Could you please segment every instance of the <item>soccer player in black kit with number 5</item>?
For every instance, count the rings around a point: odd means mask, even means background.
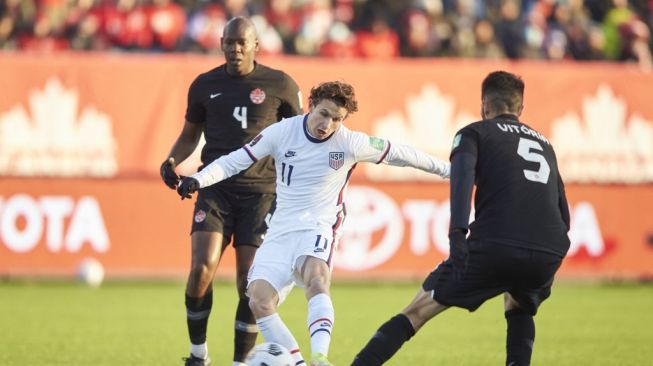
[[[168,187],[175,189],[180,179],[174,168],[192,154],[203,132],[206,142],[201,154],[202,164],[206,165],[218,158],[240,148],[259,134],[262,129],[284,118],[302,114],[301,97],[297,83],[288,75],[255,62],[255,54],[259,47],[255,29],[250,20],[237,16],[226,24],[221,40],[226,63],[198,76],[189,87],[186,120],[181,133],[161,167],[162,178]],[[272,208],[275,200],[275,172],[272,159],[266,157],[243,172],[223,182],[200,190],[194,209],[191,233],[192,256],[185,297],[188,330],[191,343],[190,357],[184,359],[186,366],[210,366],[206,342],[207,325],[212,306],[212,282],[222,253],[232,239],[236,254],[236,283],[240,301],[236,310],[233,365],[244,365],[244,359],[255,343],[258,330],[245,294],[248,270],[266,231],[265,218]]]
[[[504,293],[505,316],[507,323],[506,366],[529,366],[535,337],[534,317],[539,306],[550,294],[554,276],[568,250],[569,211],[553,148],[543,135],[519,121],[523,106],[524,83],[517,75],[501,71],[489,73],[482,85],[482,121],[473,123],[460,130],[454,137],[451,155],[451,187],[450,256],[428,275],[417,295],[403,311],[382,325],[353,362],[354,366],[381,365],[391,358],[427,321],[452,306],[475,311],[484,301]],[[475,220],[469,225],[473,185],[476,184],[475,205]]]

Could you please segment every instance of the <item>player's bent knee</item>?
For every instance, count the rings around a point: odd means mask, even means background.
[[[192,266],[190,272],[190,277],[196,281],[210,281],[212,280],[212,276],[213,274],[210,268],[207,264],[198,264]]]
[[[520,308],[520,306],[518,302],[510,294],[506,292],[504,295],[504,310],[507,311],[518,309]]]
[[[420,329],[426,322],[441,312],[447,309],[448,307],[441,304],[432,298],[431,294],[427,292],[421,291],[415,298],[402,312],[402,313],[408,317],[416,331]]]
[[[321,276],[316,277],[312,278],[306,284],[306,293],[311,297],[317,294],[322,293],[329,293],[329,289],[330,283],[329,279]]]
[[[259,318],[274,314],[276,311],[278,300],[278,296],[275,289],[268,283],[262,280],[257,280],[251,284],[248,291],[249,299],[249,306],[256,318]]]
[[[249,302],[249,306],[256,318],[259,318],[274,314],[276,311],[276,306],[275,302],[270,299],[263,298],[257,297],[250,297]]]

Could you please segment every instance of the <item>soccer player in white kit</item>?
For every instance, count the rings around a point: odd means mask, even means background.
[[[270,155],[274,158],[277,176],[276,181],[277,207],[269,222],[269,229],[261,246],[256,253],[248,278],[249,303],[265,340],[278,343],[289,349],[297,365],[305,364],[296,340],[277,313],[277,308],[295,284],[304,288],[308,304],[307,323],[311,346],[311,366],[331,365],[327,359],[334,319],[334,309],[329,293],[333,253],[337,245],[339,232],[346,215],[344,198],[348,181],[358,162],[384,163],[397,166],[410,166],[448,179],[450,164],[406,145],[394,144],[387,140],[348,129],[342,122],[351,114],[358,110],[352,85],[335,81],[320,84],[312,89],[309,98],[309,113],[285,119],[268,127],[244,147],[217,159],[193,176],[183,178],[177,192],[187,199],[198,189],[211,185],[238,173],[260,159]]]

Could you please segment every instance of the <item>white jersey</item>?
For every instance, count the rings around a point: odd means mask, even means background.
[[[386,140],[350,130],[343,125],[328,138],[321,140],[312,137],[307,130],[307,114],[285,119],[268,127],[244,147],[218,159],[193,176],[203,188],[235,174],[268,155],[274,157],[277,175],[276,182],[277,203],[275,212],[271,219],[268,235],[285,232],[318,228],[331,228],[335,239],[346,213],[344,200],[348,181],[355,167],[358,162],[386,163],[401,166],[412,166],[447,178],[449,174],[449,163],[435,158],[404,145],[395,146]]]

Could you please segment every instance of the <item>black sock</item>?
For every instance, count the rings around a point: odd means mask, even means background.
[[[514,309],[505,312],[507,324],[506,353],[506,365],[515,366],[528,366],[530,363],[535,336],[535,324],[532,316],[521,309]]]
[[[185,302],[187,314],[187,321],[189,336],[192,344],[198,345],[206,342],[207,325],[212,306],[212,291],[210,290],[202,297],[198,298],[185,295]]]
[[[383,364],[393,356],[401,347],[408,340],[415,334],[415,330],[407,317],[403,314],[398,314],[382,325],[370,340],[367,345],[363,348],[353,361],[352,366],[374,366]]]
[[[258,333],[258,329],[255,318],[249,306],[249,298],[240,298],[236,311],[235,322],[234,351],[234,361],[243,362],[245,359],[249,351],[254,347]]]

